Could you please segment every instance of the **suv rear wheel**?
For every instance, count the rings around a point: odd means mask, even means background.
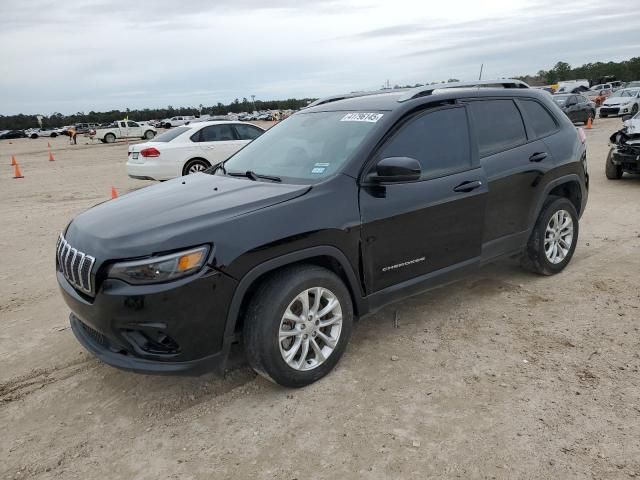
[[[536,222],[521,262],[525,268],[533,272],[544,275],[553,275],[563,270],[572,258],[577,242],[579,230],[578,216],[574,205],[567,198],[559,197],[550,197],[543,208]]]
[[[621,178],[623,174],[622,166],[614,164],[612,160],[613,153],[613,149],[610,149],[606,159],[605,172],[607,179],[617,180]]]
[[[353,310],[348,290],[338,276],[327,269],[311,265],[303,265],[285,269],[276,273],[260,286],[251,300],[246,313],[244,327],[245,351],[250,365],[261,375],[274,382],[287,387],[302,387],[317,381],[332,370],[342,355],[350,337],[353,320]]]

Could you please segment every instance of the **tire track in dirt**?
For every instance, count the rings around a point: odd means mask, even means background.
[[[42,369],[36,369],[27,374],[19,376],[4,382],[0,383],[0,406],[19,400],[32,393],[54,383],[64,380],[95,367],[96,363],[94,359],[89,358],[87,359],[70,362],[64,364]]]

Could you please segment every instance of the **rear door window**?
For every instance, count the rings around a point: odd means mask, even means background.
[[[485,100],[469,102],[475,129],[480,157],[486,156],[516,147],[525,143],[527,139],[523,120],[512,99],[498,100]]]
[[[522,111],[528,125],[533,132],[536,138],[542,137],[550,134],[557,130],[557,126],[556,122],[549,112],[539,103],[534,100],[520,100],[519,105]]]
[[[422,169],[422,178],[434,178],[462,171],[471,168],[472,161],[470,151],[467,117],[464,107],[456,107],[428,112],[410,121],[399,130],[382,148],[378,156],[380,159],[390,157],[410,157],[419,161]]]
[[[203,128],[190,138],[195,142],[204,142],[227,141],[236,139],[233,130],[230,125],[211,125]]]

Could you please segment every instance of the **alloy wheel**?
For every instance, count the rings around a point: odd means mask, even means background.
[[[342,308],[336,295],[328,289],[320,287],[314,287],[305,290],[296,296],[286,309],[280,323],[278,341],[281,355],[289,367],[302,371],[312,370],[325,362],[334,351],[338,343],[342,329]]]
[[[204,171],[208,167],[202,163],[198,162],[196,162],[189,166],[188,170],[188,174],[192,174]]]
[[[554,264],[561,263],[567,256],[572,246],[574,230],[573,220],[570,214],[565,210],[557,210],[551,217],[547,225],[545,233],[544,248],[547,259]]]

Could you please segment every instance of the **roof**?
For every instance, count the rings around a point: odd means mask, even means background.
[[[354,93],[322,98],[301,112],[340,111],[361,111],[365,110],[382,111],[392,111],[418,102],[423,103],[461,98],[482,97],[490,96],[497,97],[503,96],[507,97],[522,96],[536,97],[549,96],[547,92],[543,90],[530,88],[527,84],[518,80],[502,79],[471,82],[460,82],[428,85],[412,89],[402,89],[387,91]]]

